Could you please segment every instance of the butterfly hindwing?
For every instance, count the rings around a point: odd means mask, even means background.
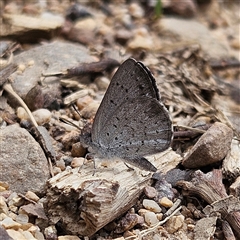
[[[168,113],[166,109],[158,100],[144,96],[135,99],[131,99],[127,102],[123,103],[112,116],[109,121],[102,129],[100,138],[98,142],[99,145],[115,155],[122,158],[128,158],[132,155],[137,157],[152,154],[166,150],[169,146],[169,139],[171,139],[172,133],[171,121],[170,121]]]

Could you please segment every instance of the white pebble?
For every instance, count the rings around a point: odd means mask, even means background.
[[[71,167],[75,168],[78,167],[82,166],[84,162],[84,158],[82,157],[77,157],[79,158],[74,158],[71,163]]]
[[[5,218],[1,223],[1,224],[5,229],[12,228],[10,229],[14,229],[16,230],[20,228],[21,224],[16,222],[17,221],[14,221],[9,217]]]
[[[146,212],[148,213],[145,213],[144,217],[145,221],[147,224],[147,225],[152,226],[158,223],[159,222],[155,213],[151,212]]]
[[[161,212],[161,208],[160,207],[154,200],[144,199],[143,202],[143,206],[147,209],[151,211],[156,213],[160,213]]]
[[[23,239],[25,240],[26,239],[22,233],[18,231],[16,231],[12,229],[8,229],[6,230],[8,234],[11,238],[15,240],[18,239],[18,240]]]
[[[32,200],[36,202],[40,199],[34,192],[30,191],[28,191],[25,195],[25,197]]]
[[[17,117],[22,120],[26,120],[29,119],[28,115],[24,108],[22,107],[18,107],[17,110]]]
[[[144,12],[140,5],[137,3],[131,3],[129,7],[129,11],[132,16],[136,18],[143,18],[144,16]]]
[[[27,240],[35,240],[37,239],[33,237],[33,236],[30,232],[26,231],[22,231],[22,233]]]
[[[52,114],[51,113],[48,109],[38,109],[32,113],[35,119],[38,124],[38,125],[42,125],[46,123],[49,123],[51,119]]]
[[[27,214],[20,214],[16,216],[16,222],[21,223],[19,224],[24,224],[28,223],[29,219],[29,218]]]
[[[58,167],[63,171],[64,171],[66,167],[65,164],[65,163],[63,159],[59,159],[61,160],[56,161],[56,166]]]
[[[51,119],[52,114],[51,113],[48,109],[37,109],[36,111],[32,112],[32,114],[38,125],[42,125],[46,123],[49,123]],[[22,120],[29,120],[29,116],[23,107],[18,107],[17,112],[17,117]]]

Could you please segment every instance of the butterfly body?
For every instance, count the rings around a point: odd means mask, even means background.
[[[109,158],[120,158],[124,161],[139,168],[151,171],[156,171],[155,166],[142,156],[158,153],[166,150],[170,145],[172,137],[172,124],[167,110],[161,102],[158,90],[154,78],[150,72],[143,64],[132,59],[128,59],[121,65],[115,74],[108,88],[97,112],[93,123],[92,130],[90,135],[82,134],[80,137],[80,141],[91,147],[96,154],[102,157]]]

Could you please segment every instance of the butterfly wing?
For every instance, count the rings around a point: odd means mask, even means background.
[[[148,155],[164,151],[169,147],[172,139],[172,123],[166,108],[156,99],[143,96],[140,97],[135,99],[135,98],[123,103],[112,116],[109,121],[102,129],[100,138],[98,142],[101,147],[116,156],[126,159],[133,159]]]
[[[111,121],[112,115],[115,115],[119,106],[126,102],[133,97],[136,98],[143,96],[146,96],[160,100],[159,93],[156,84],[155,80],[150,71],[141,63],[134,60],[130,58],[123,63],[118,69],[113,77],[107,90],[96,114],[92,129],[92,142],[97,143],[101,137],[102,132],[104,127]]]

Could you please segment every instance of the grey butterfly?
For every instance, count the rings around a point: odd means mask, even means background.
[[[156,84],[155,80],[149,69],[139,62],[131,58],[123,62],[113,77],[96,114],[90,134],[82,133],[80,137],[80,142],[85,144],[92,148],[93,152],[102,157],[110,159],[116,157],[122,159],[124,162],[145,170],[154,172],[158,169],[143,156],[153,154],[164,151],[170,146],[173,134],[172,127],[172,123],[169,114],[167,110],[160,100],[160,96]]]

